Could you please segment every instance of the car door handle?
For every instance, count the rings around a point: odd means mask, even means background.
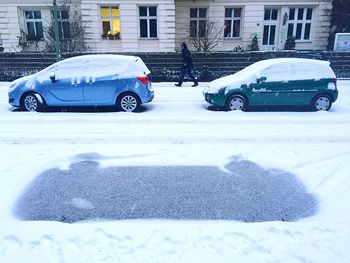
[[[80,78],[76,77],[75,76],[72,80],[71,84],[73,85],[71,86],[77,86],[81,84],[81,82]]]
[[[91,76],[87,77],[85,77],[85,81],[87,85],[88,84],[92,85],[93,83],[93,77]]]

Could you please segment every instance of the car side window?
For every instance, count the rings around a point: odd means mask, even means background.
[[[108,58],[103,58],[105,59],[91,59],[86,62],[86,66],[84,69],[84,76],[89,78],[104,77],[114,75],[116,74],[116,68],[119,66],[114,63],[114,61]]]
[[[38,73],[37,80],[41,83],[45,82],[43,81],[48,81],[50,79],[50,75],[56,71],[58,66],[57,64],[54,64],[52,65]]]
[[[295,64],[293,63],[289,65],[289,79],[292,80],[297,79],[297,69]]]
[[[271,82],[284,81],[288,80],[289,76],[289,72],[290,68],[288,67],[291,65],[286,64],[282,63],[284,64],[279,64],[270,66],[262,71],[259,75],[258,77],[263,76],[267,77],[266,78],[266,82]]]
[[[298,79],[309,80],[315,79],[319,79],[321,75],[322,77],[325,76],[326,76],[324,69],[322,66],[309,63],[299,63],[297,68],[296,69],[296,74],[298,77]]]
[[[58,66],[55,73],[57,79],[63,79],[77,77],[81,77],[84,72],[84,66],[85,62],[84,60],[80,60],[78,61],[67,61],[58,65]]]

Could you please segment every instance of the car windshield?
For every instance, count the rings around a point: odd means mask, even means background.
[[[217,92],[220,88],[232,86],[236,87],[236,86],[240,87],[240,85],[245,84],[249,84],[255,82],[256,82],[257,75],[265,68],[270,64],[265,63],[265,61],[261,61],[251,65],[232,75],[227,76],[213,81],[210,83],[210,87],[209,92]]]

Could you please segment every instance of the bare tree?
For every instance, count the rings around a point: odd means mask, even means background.
[[[220,26],[218,22],[210,21],[204,21],[206,22],[200,26],[202,27],[198,28],[197,29],[197,25],[191,25],[187,27],[186,31],[188,35],[188,40],[187,38],[188,43],[194,47],[197,51],[209,51],[211,50],[219,44],[222,38],[223,34],[223,26]]]
[[[87,44],[85,39],[86,31],[86,26],[83,25],[81,21],[81,17],[77,15],[72,16],[74,17],[69,17],[67,22],[67,16],[64,21],[62,20],[59,26],[60,34],[60,48],[61,52],[80,52],[89,50],[89,46]],[[48,26],[44,27],[44,31],[45,37],[44,39],[45,43],[45,52],[55,52],[55,40],[54,21],[52,21]],[[60,0],[60,10],[65,10],[68,17],[68,11],[71,4],[71,0]],[[62,18],[62,12],[60,16],[61,20]]]
[[[79,21],[74,19],[69,21],[69,36],[60,39],[60,46],[61,52],[80,52],[89,50],[89,46],[86,43],[85,39],[86,29],[84,25]],[[54,28],[52,24],[44,29],[45,35],[45,52],[55,52],[55,37]]]

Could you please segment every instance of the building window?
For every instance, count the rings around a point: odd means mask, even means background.
[[[207,16],[207,8],[191,8],[190,11],[190,37],[204,37],[206,36]]]
[[[231,38],[240,37],[240,33],[241,19],[242,8],[225,8],[225,17],[224,36],[226,38]]]
[[[273,47],[275,44],[276,40],[276,36],[278,16],[278,9],[265,8],[264,13],[263,32],[263,38],[262,42],[263,46],[269,46]]]
[[[43,28],[41,15],[41,11],[25,11],[25,21],[27,32],[27,40],[36,41],[43,39]]]
[[[140,38],[157,38],[157,7],[152,7],[140,6],[139,8],[140,28]]]
[[[311,33],[311,29],[312,17],[313,9],[311,8],[290,8],[289,13],[288,33],[288,37],[293,37],[297,40],[310,40]]]
[[[71,38],[70,26],[69,19],[69,11],[67,10],[60,10],[57,12],[58,16],[58,21],[59,35],[60,39],[67,39]],[[54,24],[54,13],[55,12],[51,11],[52,18]]]
[[[101,6],[100,11],[102,26],[102,38],[105,39],[120,39],[120,24],[119,7],[102,7]]]

